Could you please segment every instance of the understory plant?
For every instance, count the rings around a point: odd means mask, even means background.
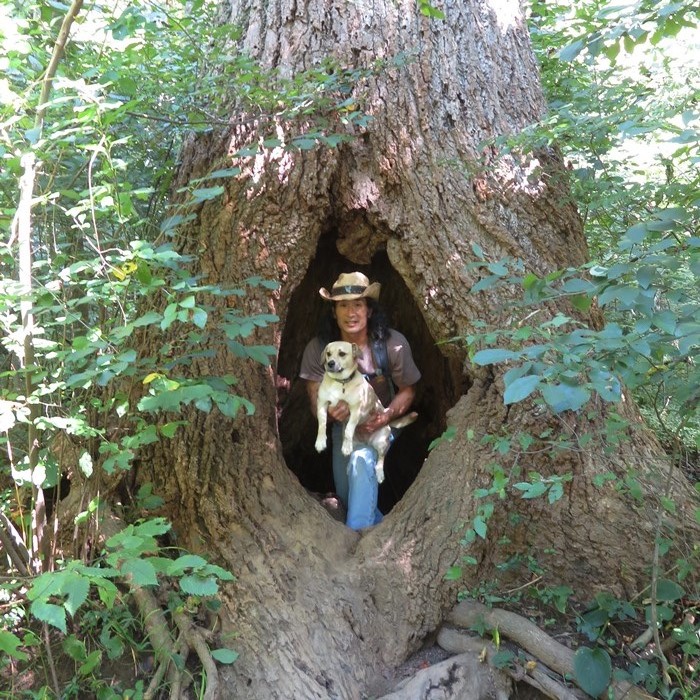
[[[698,68],[687,48],[697,45],[697,7],[688,3],[635,3],[616,5],[590,0],[574,3],[531,3],[531,32],[550,108],[545,120],[520,134],[494,143],[501,153],[528,159],[544,148],[560,148],[568,164],[573,197],[581,213],[591,252],[590,264],[540,275],[518,260],[492,258],[475,244],[469,271],[475,279],[473,294],[500,286],[508,287],[510,325],[496,328],[477,322],[461,336],[473,365],[503,367],[504,403],[531,401],[555,421],[574,411],[595,418],[602,404],[607,419],[600,433],[554,435],[546,426],[540,435],[468,435],[493,450],[492,483],[474,493],[480,505],[461,541],[466,550],[446,577],[459,580],[463,567],[477,564],[468,547],[477,539],[489,537],[489,520],[507,497],[543,501],[555,508],[573,474],[549,475],[522,471],[528,456],[543,450],[585,451],[592,440],[614,453],[619,441],[632,439],[619,402],[632,398],[668,453],[657,507],[656,544],[649,558],[649,586],[636,600],[624,601],[603,593],[588,601],[583,593],[546,583],[546,553],[502,561],[501,568],[524,567],[531,580],[517,595],[534,597],[545,607],[577,619],[577,631],[587,639],[576,654],[576,682],[593,697],[605,692],[614,678],[625,678],[664,698],[693,698],[700,692],[697,570],[700,556],[697,542],[682,542],[668,524],[678,510],[669,490],[673,472],[681,468],[698,493],[693,516],[700,525],[700,369],[697,363],[700,348],[700,118],[697,106]],[[645,495],[635,473],[616,475],[612,471],[596,476],[596,487],[608,483],[641,501]],[[637,663],[622,654],[617,626],[633,624],[639,633],[631,648]],[[475,593],[491,604],[515,602],[493,582]],[[600,314],[603,323],[593,328],[580,320],[590,310]]]
[[[237,392],[235,375],[192,377],[188,366],[222,352],[266,366],[276,350],[255,340],[258,331],[278,322],[274,314],[242,314],[238,301],[250,293],[269,295],[277,283],[252,277],[228,288],[191,275],[188,258],[177,251],[177,237],[203,204],[222,195],[230,179],[244,177],[243,166],[263,150],[334,147],[353,137],[354,128],[367,122],[357,95],[368,74],[327,61],[292,79],[265,70],[237,49],[236,31],[220,22],[212,2],[94,3],[87,8],[77,0],[68,5],[12,2],[0,6],[0,96],[0,219],[8,233],[0,250],[0,444],[6,456],[0,468],[0,538],[9,563],[1,579],[0,677],[13,698],[32,668],[46,670],[32,686],[41,697],[153,697],[160,684],[168,684],[174,697],[183,683],[196,682],[202,695],[216,692],[216,663],[232,663],[236,657],[233,640],[220,638],[200,622],[216,610],[218,589],[234,574],[172,545],[171,524],[157,514],[162,502],[148,484],[118,503],[109,497],[128,474],[141,447],[173,437],[194,411],[217,411],[229,418],[254,414],[254,402]],[[172,183],[183,142],[190,133],[228,127],[233,114],[251,132],[248,145],[174,193]],[[149,683],[111,688],[100,679],[101,665],[133,656],[154,657]],[[196,650],[200,670],[187,663],[187,650]],[[73,660],[71,674],[55,657]],[[74,510],[64,513],[67,494]],[[150,351],[138,342],[148,335]]]

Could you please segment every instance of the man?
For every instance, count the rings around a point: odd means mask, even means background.
[[[370,283],[368,278],[360,272],[340,274],[330,291],[324,288],[319,291],[321,297],[332,304],[331,313],[318,336],[309,342],[303,354],[300,377],[306,381],[311,408],[315,416],[318,391],[324,372],[322,352],[327,343],[337,340],[355,343],[361,351],[357,366],[372,384],[384,407],[357,428],[355,435],[356,449],[347,457],[341,453],[342,425],[350,416],[347,402],[341,401],[328,409],[329,420],[334,422],[332,430],[333,470],[336,493],[347,509],[346,525],[357,530],[376,524],[382,520],[382,513],[377,509],[378,487],[375,472],[377,454],[373,448],[360,443],[375,431],[408,412],[415,397],[415,386],[421,375],[414,362],[409,344],[402,334],[388,327],[383,313],[377,305],[380,291],[380,283]]]

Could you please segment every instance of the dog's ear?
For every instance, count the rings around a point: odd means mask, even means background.
[[[361,355],[361,351],[359,347],[356,343],[352,343],[352,351],[353,357],[354,359],[358,359]]]

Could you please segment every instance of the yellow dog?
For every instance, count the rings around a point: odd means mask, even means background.
[[[353,449],[354,435],[357,425],[363,423],[374,413],[381,412],[384,408],[371,385],[358,369],[357,359],[361,354],[357,344],[341,341],[337,341],[328,344],[323,351],[324,376],[318,390],[317,409],[318,430],[315,447],[319,453],[327,448],[326,428],[328,407],[335,405],[341,400],[347,403],[350,415],[345,425],[341,450],[344,455],[349,456]],[[365,442],[376,450],[378,456],[375,471],[378,483],[384,482],[384,459],[391,443],[391,429],[403,427],[415,421],[417,417],[417,413],[410,413],[373,432]]]

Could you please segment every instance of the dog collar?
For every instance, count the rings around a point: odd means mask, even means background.
[[[357,373],[357,370],[354,370],[352,374],[345,379],[341,379],[333,377],[331,378],[335,381],[343,385],[347,384],[348,383],[354,378]]]

